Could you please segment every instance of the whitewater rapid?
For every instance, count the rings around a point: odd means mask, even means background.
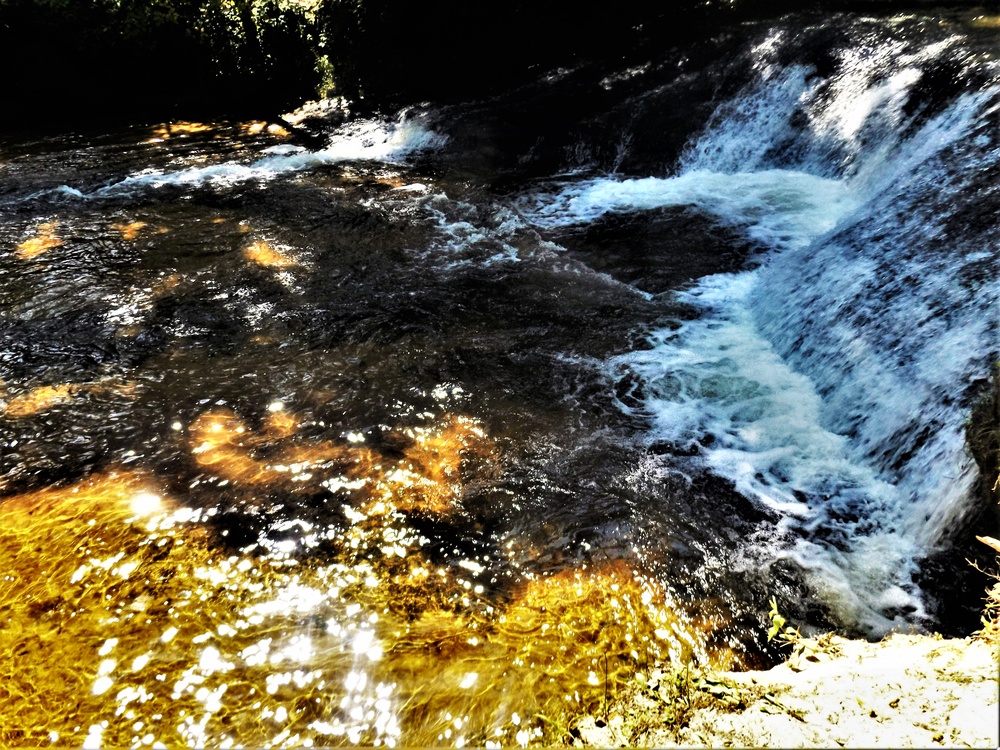
[[[62,185],[26,196],[23,201],[36,200],[50,196],[77,199],[113,198],[168,187],[190,188],[204,185],[221,188],[250,183],[262,184],[280,177],[329,165],[356,162],[369,162],[390,165],[402,164],[415,155],[440,148],[447,140],[447,136],[435,131],[418,117],[404,111],[394,118],[377,117],[353,120],[337,128],[326,136],[328,145],[315,150],[291,143],[268,147],[248,160],[228,160],[203,166],[187,165],[185,161],[204,161],[204,154],[196,153],[187,159],[177,156],[175,169],[149,168],[139,170],[111,183],[93,190],[86,190],[71,184]]]
[[[940,112],[919,118],[906,108],[925,65],[950,52],[951,40],[913,48],[887,40],[865,53],[842,49],[839,72],[826,80],[804,66],[780,67],[770,57],[781,41],[774,35],[759,46],[755,80],[717,110],[702,133],[687,145],[673,175],[631,178],[609,175],[551,185],[522,198],[523,214],[539,227],[554,229],[591,224],[605,215],[683,206],[739,231],[765,251],[752,269],[711,276],[672,296],[696,310],[697,318],[650,332],[646,347],[612,359],[608,369],[620,378],[632,374],[642,382],[651,439],[698,452],[700,467],[730,480],[739,492],[782,514],[770,540],[750,558],[791,561],[842,624],[875,635],[923,621],[929,615],[915,580],[921,559],[932,553],[970,509],[977,472],[963,444],[968,389],[996,355],[998,295],[995,239],[984,228],[947,226],[949,215],[982,189],[977,176],[999,164],[995,122],[1000,94],[995,86],[959,96]]]

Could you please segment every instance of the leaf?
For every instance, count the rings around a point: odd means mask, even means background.
[[[786,623],[786,619],[778,612],[776,600],[773,596],[770,601],[770,606],[769,617],[771,622],[771,626],[768,630],[768,636],[767,640],[770,642],[781,633]]]

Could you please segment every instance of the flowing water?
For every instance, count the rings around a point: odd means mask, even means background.
[[[0,521],[1,737],[6,745],[136,746],[522,745],[565,741],[574,714],[602,711],[617,692],[655,665],[761,666],[776,655],[764,638],[770,596],[803,625],[877,637],[893,629],[969,629],[981,591],[941,593],[968,580],[960,539],[992,522],[975,492],[979,476],[963,442],[970,402],[1000,352],[996,222],[1000,207],[998,19],[972,12],[943,17],[795,17],[720,31],[718,38],[642,60],[557,71],[497,99],[330,126],[319,149],[263,123],[180,123],[99,135],[3,139],[0,166]]]

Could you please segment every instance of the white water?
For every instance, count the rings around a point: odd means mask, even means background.
[[[933,550],[968,509],[976,471],[964,448],[964,392],[996,356],[1000,295],[996,273],[997,241],[988,229],[945,231],[944,220],[962,202],[976,199],[975,175],[1000,163],[991,116],[996,112],[997,90],[963,97],[902,140],[908,89],[922,78],[918,64],[948,50],[949,42],[909,51],[892,42],[843,53],[842,72],[832,81],[811,80],[804,68],[779,69],[768,60],[768,45],[762,45],[759,82],[717,111],[703,134],[687,147],[675,176],[624,180],[608,177],[572,183],[525,200],[525,215],[542,227],[590,223],[605,213],[687,205],[741,231],[771,251],[759,269],[707,278],[678,296],[701,312],[696,320],[651,333],[651,349],[629,353],[613,361],[612,368],[637,373],[645,384],[654,438],[699,449],[703,466],[733,481],[738,491],[784,514],[766,557],[791,559],[843,624],[875,635],[923,620],[927,613],[913,580],[920,558]],[[795,111],[805,115],[806,128],[792,126]]]
[[[798,246],[810,242],[813,237],[836,226],[841,217],[853,210],[856,200],[843,183],[793,170],[772,169],[755,172],[726,173],[709,169],[691,169],[671,178],[648,178],[619,181],[609,178],[599,178],[567,186],[554,200],[541,199],[531,212],[531,219],[540,226],[553,227],[593,221],[608,212],[641,210],[669,206],[693,206],[729,224],[745,229],[749,236],[767,246]]]
[[[394,121],[375,119],[353,121],[337,129],[324,149],[313,151],[294,145],[275,146],[264,151],[264,155],[250,163],[228,162],[206,166],[191,167],[175,171],[145,170],[132,174],[120,181],[87,194],[69,186],[61,186],[56,192],[83,198],[116,195],[167,186],[193,186],[203,184],[226,186],[249,182],[264,182],[282,175],[325,165],[353,161],[376,161],[387,164],[400,164],[416,153],[439,148],[447,139],[416,119],[408,119],[405,114]]]

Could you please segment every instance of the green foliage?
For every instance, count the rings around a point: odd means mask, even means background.
[[[571,66],[592,55],[633,49],[638,38],[652,29],[666,29],[690,39],[698,33],[695,21],[705,14],[707,6],[694,2],[675,4],[668,10],[633,0],[618,3],[612,11],[601,5],[575,3],[564,0],[512,0],[503,4],[465,2],[461,0],[426,0],[420,3],[406,3],[395,0],[324,0],[317,12],[341,93],[365,107],[397,106],[424,99],[447,100],[488,95],[503,87],[526,83],[548,68]]]
[[[770,606],[769,617],[771,625],[768,630],[767,638],[768,642],[777,639],[784,645],[793,646],[800,642],[802,638],[798,628],[786,627],[786,619],[778,611],[776,599],[772,597],[769,602]]]

